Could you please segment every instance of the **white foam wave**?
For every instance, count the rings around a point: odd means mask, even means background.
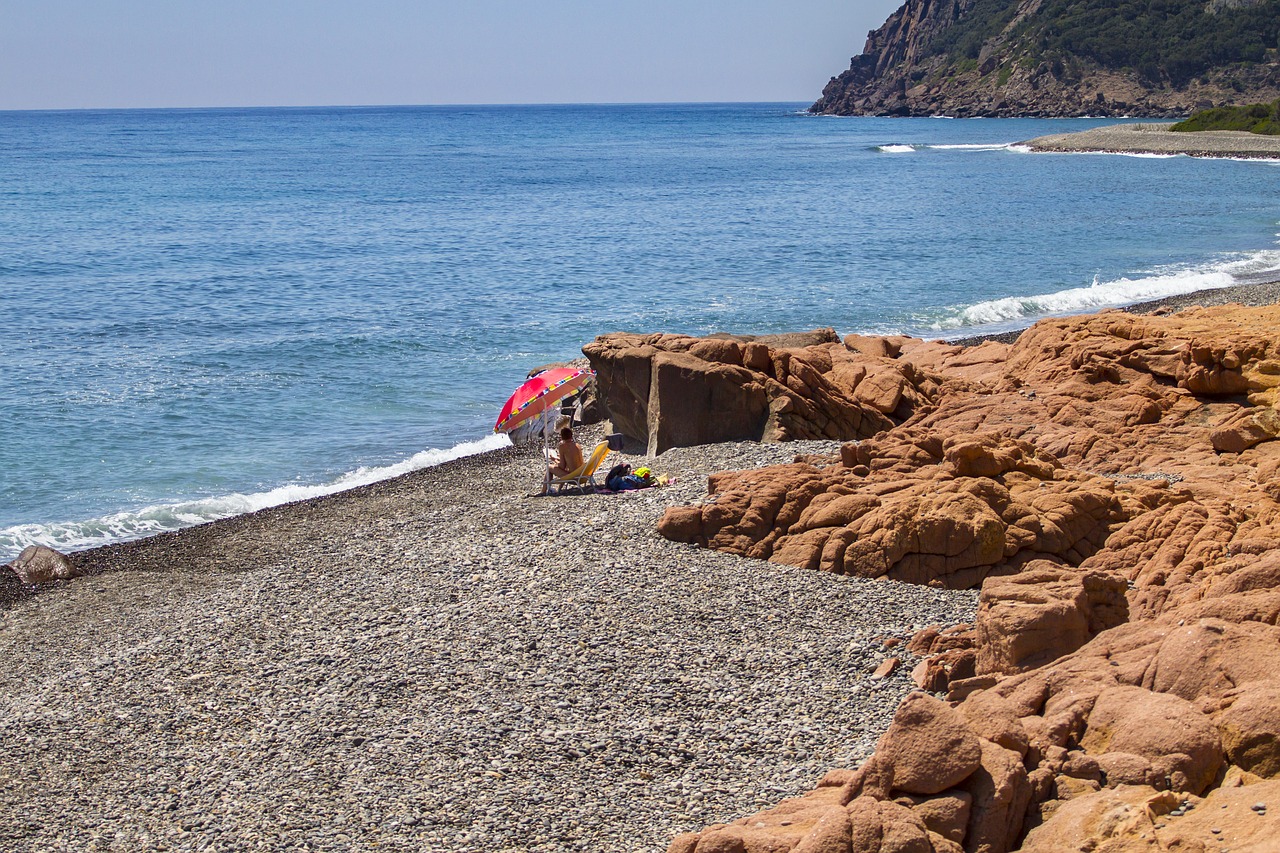
[[[1110,281],[1095,280],[1091,285],[1034,296],[1014,296],[988,301],[965,307],[933,324],[934,330],[940,331],[971,327],[1016,326],[1038,317],[1067,315],[1126,305],[1206,290],[1218,289],[1262,279],[1280,277],[1280,251],[1271,250],[1225,260],[1208,268],[1156,270],[1151,276],[1139,278],[1124,277]]]
[[[888,144],[876,146],[876,150],[882,153],[900,154],[905,153],[913,153],[917,150],[915,146],[906,144]]]
[[[967,144],[934,144],[927,146],[932,149],[939,150],[960,150],[983,151],[999,151],[1008,150],[1014,145],[1011,143],[969,143]]]
[[[507,435],[495,435],[443,449],[427,449],[393,465],[358,468],[326,483],[308,485],[292,484],[253,494],[232,494],[176,503],[150,506],[87,520],[13,526],[0,530],[0,560],[11,559],[29,545],[42,545],[66,552],[136,539],[284,504],[340,492],[453,460],[509,446],[511,442]]]

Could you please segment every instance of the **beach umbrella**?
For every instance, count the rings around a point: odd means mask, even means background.
[[[503,408],[494,426],[494,433],[506,433],[527,422],[540,416],[566,398],[578,392],[596,376],[593,370],[575,368],[553,368],[541,372],[525,381],[510,397]]]

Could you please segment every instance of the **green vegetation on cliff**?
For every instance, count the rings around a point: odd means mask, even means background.
[[[1256,104],[1240,107],[1229,106],[1202,111],[1172,126],[1170,130],[1187,132],[1216,130],[1231,130],[1246,131],[1259,134],[1280,136],[1280,101],[1270,104]]]
[[[1011,51],[1060,65],[1076,57],[1092,60],[1104,68],[1132,70],[1153,83],[1165,79],[1180,86],[1216,67],[1229,64],[1264,62],[1280,45],[1280,0],[1045,0],[1035,12],[1018,19],[1021,0],[978,0],[932,43],[930,53],[950,56],[956,61],[978,58],[985,46],[1003,43],[1002,54]]]

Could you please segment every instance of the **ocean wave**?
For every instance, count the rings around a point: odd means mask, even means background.
[[[890,143],[873,146],[873,150],[882,153],[898,154],[909,153],[916,153],[922,151],[973,151],[977,152],[1009,150],[1015,147],[1013,143],[966,143],[944,144],[922,144]]]
[[[82,521],[18,525],[0,530],[0,560],[13,559],[28,545],[42,545],[66,552],[136,539],[301,500],[337,493],[457,459],[509,446],[511,442],[507,435],[493,435],[478,440],[461,443],[450,448],[424,450],[400,462],[385,466],[357,468],[327,483],[309,485],[291,484],[252,494],[232,494],[176,503],[156,505]]]
[[[987,301],[956,309],[930,325],[934,331],[949,331],[963,328],[986,327],[1016,328],[1040,317],[1067,315],[1132,304],[1191,293],[1280,278],[1280,251],[1269,250],[1223,260],[1206,268],[1185,268],[1156,270],[1149,276],[1137,278],[1123,277],[1108,281],[1094,280],[1092,284],[1040,295],[1013,296]]]
[[[928,145],[927,148],[938,150],[961,150],[984,151],[999,151],[1008,150],[1013,147],[1013,143],[968,143],[966,144],[936,144]]]

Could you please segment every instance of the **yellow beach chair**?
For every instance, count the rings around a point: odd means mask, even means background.
[[[598,443],[582,466],[565,476],[549,480],[547,491],[559,494],[564,488],[572,486],[584,492],[593,491],[598,485],[593,478],[610,450],[608,441]]]

